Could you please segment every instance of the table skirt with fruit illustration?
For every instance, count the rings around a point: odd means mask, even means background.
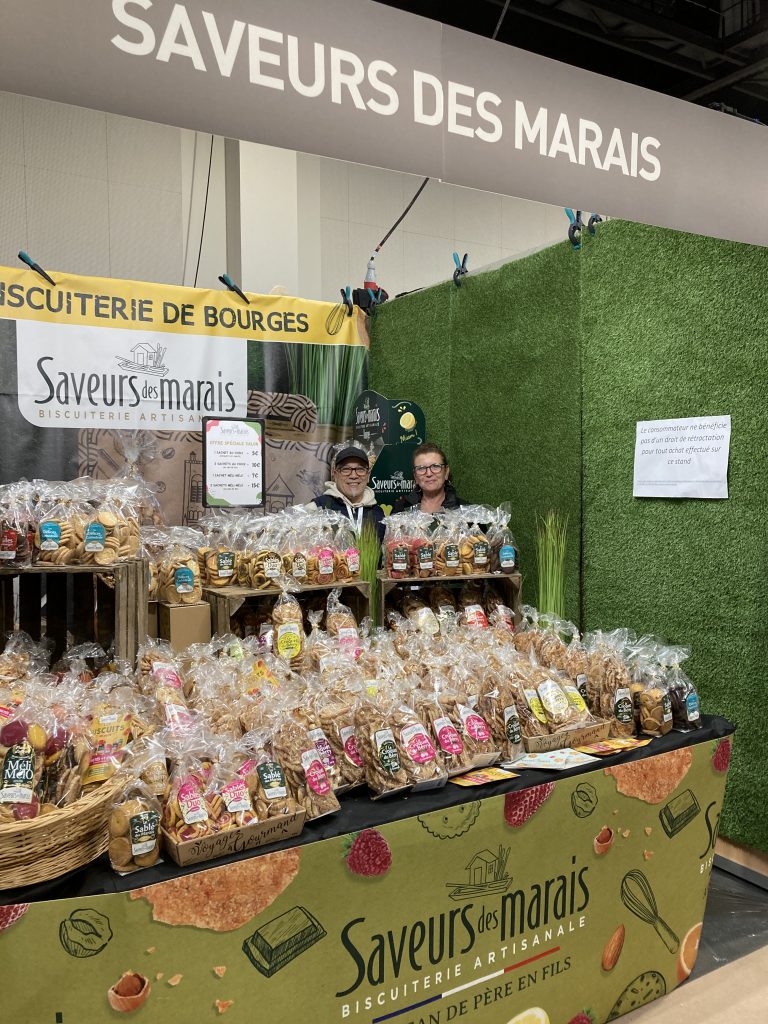
[[[4,1010],[13,1024],[101,1024],[127,1011],[148,1024],[226,1019],[230,1021],[443,1024],[471,1017],[473,1024],[603,1024],[663,995],[686,980],[695,965],[734,729],[723,719],[707,718],[703,729],[686,737],[673,733],[637,751],[564,773],[527,771],[518,778],[472,790],[449,783],[444,790],[373,802],[363,795],[342,797],[342,813],[307,826],[300,840],[204,869],[181,869],[170,863],[110,883],[127,891],[111,892],[97,865],[71,885],[69,898],[0,905],[0,959],[4,966]]]

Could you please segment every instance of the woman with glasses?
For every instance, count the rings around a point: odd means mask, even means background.
[[[376,526],[380,541],[383,539],[384,528],[382,523],[384,512],[378,505],[373,490],[368,486],[369,476],[369,464],[367,454],[362,447],[352,443],[341,448],[334,456],[331,468],[331,480],[326,483],[324,493],[316,498],[308,507],[327,508],[347,516],[355,530],[360,533],[363,522],[371,522]]]
[[[462,503],[449,479],[450,471],[445,454],[440,447],[432,443],[422,443],[413,451],[413,474],[415,486],[409,494],[400,498],[395,505],[394,512],[400,512],[416,507],[423,511],[433,513],[446,509],[457,509]]]

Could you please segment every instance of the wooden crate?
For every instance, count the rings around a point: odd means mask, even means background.
[[[507,605],[514,612],[515,628],[519,628],[522,615],[521,611],[522,605],[521,593],[522,587],[522,576],[518,573],[507,574],[499,573],[426,577],[428,578],[408,577],[400,579],[390,579],[383,570],[378,573],[378,621],[380,625],[385,624],[385,608],[387,595],[394,590],[423,589],[438,585],[459,591],[465,582],[472,581],[480,583],[491,582],[501,593]]]
[[[211,629],[216,636],[232,632],[232,618],[246,604],[255,608],[261,605],[270,609],[281,592],[279,588],[259,590],[237,586],[221,587],[203,587],[203,597],[211,606]],[[306,605],[308,596],[327,594],[336,587],[342,590],[341,601],[350,607],[358,622],[370,614],[370,584],[366,581],[357,580],[332,583],[328,585],[306,585],[294,594],[304,609]]]
[[[53,660],[57,660],[67,647],[67,636],[70,632],[78,641],[92,639],[108,650],[114,639],[115,656],[134,664],[138,645],[147,633],[147,580],[148,566],[146,560],[136,559],[104,567],[92,565],[57,566],[44,564],[21,567],[0,567],[0,622],[4,631],[22,629],[38,640],[44,634],[54,640]]]

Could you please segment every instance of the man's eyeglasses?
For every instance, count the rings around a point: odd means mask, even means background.
[[[436,474],[445,468],[445,464],[434,463],[426,466],[414,466],[414,472],[419,475],[424,475],[428,473]]]
[[[369,469],[365,467],[346,467],[342,466],[337,468],[337,472],[344,477],[361,476],[367,476],[369,472]]]

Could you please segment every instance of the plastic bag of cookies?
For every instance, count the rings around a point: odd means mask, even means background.
[[[275,653],[293,667],[302,666],[306,637],[304,627],[304,618],[301,606],[292,592],[298,589],[296,582],[288,577],[281,577],[278,582],[281,592],[273,605],[271,617],[274,630],[273,646]]]
[[[284,815],[293,815],[301,810],[283,769],[269,749],[271,732],[269,728],[261,728],[245,734],[239,744],[239,749],[243,751],[243,758],[237,773],[246,781],[258,819],[262,821]]]
[[[307,821],[340,811],[340,807],[322,758],[306,727],[289,715],[276,716],[277,723],[271,732],[270,751],[274,760],[281,765],[291,792],[295,793],[297,802],[306,811]]]
[[[112,806],[108,824],[110,837],[108,851],[111,866],[116,873],[123,875],[152,866],[160,862],[160,839],[162,811],[161,800],[139,778],[133,777],[126,784],[118,799]]]
[[[34,536],[32,527],[33,515],[26,488],[18,484],[0,486],[0,566],[25,566],[31,563]]]
[[[158,565],[158,579],[157,588],[158,600],[164,603],[176,605],[181,604],[195,604],[202,600],[202,589],[200,572],[197,554],[197,549],[180,543],[173,543],[164,553]]]
[[[402,579],[410,576],[412,569],[411,561],[410,538],[408,532],[408,517],[405,512],[384,517],[385,532],[383,548],[384,552],[384,568],[389,578],[394,579]]]
[[[438,525],[431,537],[434,545],[434,574],[438,576],[448,576],[461,575],[462,571],[460,550],[461,532],[461,523],[456,513],[448,513],[438,518]]]
[[[342,518],[337,529],[334,541],[335,552],[334,557],[334,580],[339,581],[357,579],[360,574],[360,561],[359,538],[356,531],[348,520]]]
[[[508,507],[501,506],[493,511],[490,527],[487,534],[490,547],[490,571],[495,573],[510,574],[514,573],[517,569],[518,558],[516,541],[509,527],[511,512]]]

